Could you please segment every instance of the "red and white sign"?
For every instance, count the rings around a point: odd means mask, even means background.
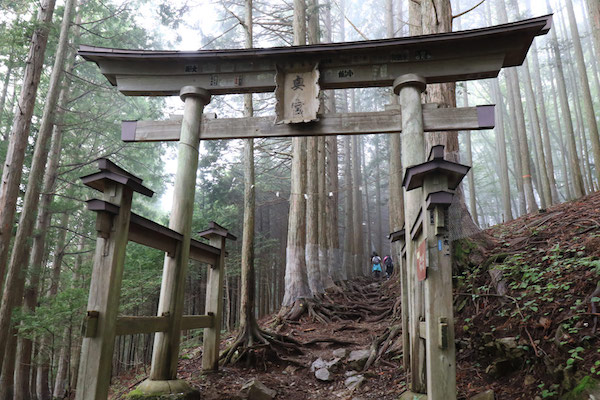
[[[427,273],[427,241],[423,240],[420,244],[417,249],[416,257],[417,271],[417,275],[418,281],[422,281],[426,279]]]

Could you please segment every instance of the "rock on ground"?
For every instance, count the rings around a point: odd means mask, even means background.
[[[242,396],[250,400],[270,400],[274,399],[276,395],[276,391],[268,388],[258,380],[254,379],[244,384],[240,392]]]

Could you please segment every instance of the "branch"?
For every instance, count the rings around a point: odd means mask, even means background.
[[[485,0],[481,0],[480,2],[471,8],[454,16],[452,16],[452,19],[454,19],[462,16],[472,11],[481,5],[485,2]]]

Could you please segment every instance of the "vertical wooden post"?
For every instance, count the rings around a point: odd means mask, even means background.
[[[108,212],[99,212],[96,221],[96,228],[98,232],[87,310],[86,330],[82,344],[80,364],[77,385],[76,400],[98,400],[107,398],[111,374],[111,368],[114,345],[115,333],[126,247],[128,238],[131,204],[133,192],[131,188],[115,182],[106,180],[104,188],[104,200],[119,206],[119,212],[115,215]]]
[[[221,253],[217,263],[209,269],[208,274],[206,297],[206,307],[205,314],[213,315],[213,323],[212,327],[204,329],[202,368],[205,371],[214,371],[218,370],[220,335],[222,321],[223,307],[223,283],[225,272],[225,243],[226,237],[212,232],[208,237],[210,241],[210,245],[221,249]]]
[[[424,283],[425,312],[426,342],[427,392],[428,400],[456,400],[456,370],[452,289],[452,271],[450,247],[448,228],[448,211],[447,206],[437,205],[428,209],[424,201],[430,193],[448,191],[448,179],[445,175],[438,173],[424,180],[422,211],[427,214],[423,221],[423,227],[426,234],[428,256],[427,277]]]
[[[183,240],[179,249],[173,256],[165,255],[164,265],[158,311],[159,316],[170,316],[169,329],[165,332],[158,332],[155,337],[151,369],[149,381],[158,381],[175,380],[177,376],[177,370],[183,309],[183,298],[188,265],[191,234],[191,229],[199,151],[199,145],[202,114],[204,107],[210,100],[210,95],[206,90],[190,86],[181,88],[180,95],[181,99],[185,102],[185,106],[178,150],[178,163],[175,181],[173,203],[170,217],[169,228],[183,235]],[[150,386],[159,388],[165,385],[152,385],[144,383],[139,387],[142,391],[148,393],[152,391]]]
[[[413,392],[422,393],[426,392],[425,363],[425,345],[420,336],[420,322],[424,318],[423,299],[423,285],[416,279],[415,262],[415,247],[410,236],[411,228],[417,217],[421,207],[422,189],[417,189],[409,191],[404,190],[405,207],[406,262],[402,267],[406,266],[407,288],[408,296],[410,349],[404,351],[410,351],[410,374],[411,378],[410,387]],[[425,145],[421,96],[426,87],[426,83],[423,77],[413,74],[408,74],[398,77],[394,82],[393,89],[395,93],[399,95],[402,112],[402,159],[403,175],[406,168],[425,162]]]

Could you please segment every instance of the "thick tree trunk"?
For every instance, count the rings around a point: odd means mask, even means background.
[[[18,102],[18,111],[15,115],[11,132],[6,156],[0,182],[0,277],[4,277],[6,268],[16,208],[23,168],[24,157],[39,83],[42,70],[50,25],[55,5],[55,0],[45,0],[41,4],[38,14],[36,29],[33,34],[25,69],[21,91]],[[3,339],[0,343],[0,366],[3,358],[6,343],[7,327]]]
[[[311,292],[313,296],[318,294],[324,292],[324,288],[319,265],[318,243],[318,219],[319,215],[318,211],[318,170],[317,137],[309,137],[307,140],[307,187],[306,216],[306,265],[308,281]]]
[[[583,104],[585,120],[590,136],[594,158],[596,166],[600,165],[600,138],[590,88],[585,62],[578,29],[573,9],[572,0],[565,0],[571,33],[571,37],[575,54],[578,77],[583,97]],[[600,168],[596,168],[596,179],[600,183]],[[598,60],[592,60],[593,63]]]
[[[283,306],[291,306],[297,299],[310,297],[310,289],[308,285],[305,254],[306,242],[306,204],[304,196],[306,192],[306,139],[298,137],[292,139],[292,151],[291,186],[289,216],[286,256],[285,291]],[[294,0],[294,45],[301,45],[306,43],[306,10],[304,0]]]
[[[450,0],[421,1],[422,34],[431,34],[452,31],[452,13]],[[450,236],[451,240],[472,235],[480,231],[474,222],[466,206],[463,192],[460,186],[454,201],[449,210],[450,218],[457,221],[451,229]],[[445,145],[446,158],[451,161],[459,162],[459,152],[458,131],[450,132],[435,132],[426,134],[426,154],[432,146],[440,144]],[[428,101],[441,104],[446,107],[456,107],[456,96],[455,83],[444,83],[427,85],[427,97]],[[411,26],[411,34],[415,34]]]
[[[328,260],[329,274],[335,283],[343,279],[342,270],[342,252],[340,248],[338,220],[339,222],[339,192],[338,169],[338,141],[337,136],[325,138],[326,158],[326,189],[325,193],[326,197],[326,234],[328,242]],[[331,2],[328,0],[324,10],[325,23],[324,40],[328,43],[332,42],[332,31],[333,27],[331,17]],[[335,96],[332,90],[327,96],[326,109],[331,113],[336,112]]]
[[[357,277],[354,268],[354,252],[353,245],[354,231],[355,231],[353,223],[353,189],[351,159],[351,136],[344,136],[344,190],[345,196],[344,219],[344,241],[343,268],[342,273],[345,274],[344,279]]]

